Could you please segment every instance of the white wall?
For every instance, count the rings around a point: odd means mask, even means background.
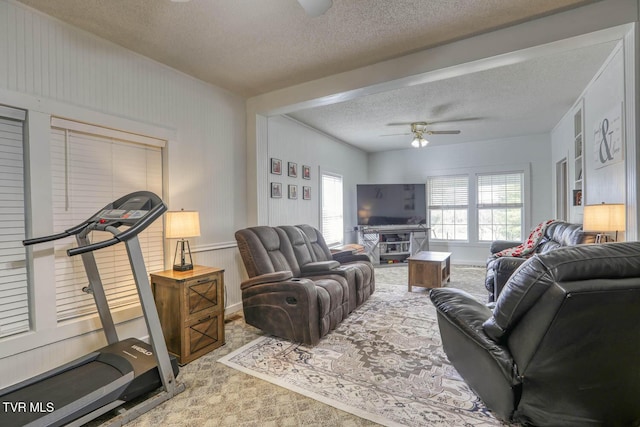
[[[275,116],[268,119],[268,156],[280,159],[283,163],[282,175],[267,174],[264,178],[268,184],[260,186],[267,189],[271,182],[282,182],[283,195],[281,199],[268,198],[268,225],[278,225],[307,223],[319,228],[320,214],[319,196],[320,188],[320,170],[343,176],[344,192],[344,214],[345,242],[356,242],[356,237],[352,230],[356,224],[356,184],[367,182],[367,154],[360,150],[310,128],[284,116]],[[295,162],[298,166],[298,178],[287,177],[287,162]],[[287,188],[289,184],[298,185],[298,200],[287,199]],[[302,185],[311,187],[312,200],[302,200]],[[302,165],[311,166],[311,180],[302,179]]]
[[[246,173],[245,103],[242,98],[193,78],[76,29],[12,1],[0,0],[0,103],[29,110],[29,139],[33,184],[29,196],[34,213],[31,223],[33,235],[52,234],[50,195],[47,176],[49,116],[55,115],[168,139],[165,161],[166,192],[163,196],[170,209],[194,209],[200,212],[202,236],[191,240],[197,263],[225,268],[227,295],[232,305],[239,302],[239,285],[242,273],[234,243],[233,231],[246,225]],[[35,328],[33,333],[0,340],[0,387],[61,364],[106,343],[101,333],[80,334],[97,326],[95,318],[58,326],[49,300],[38,293],[50,286],[52,264],[37,255],[34,270],[34,303],[38,315],[33,320]],[[120,320],[118,328],[123,336],[147,336],[144,322],[116,315]],[[167,244],[167,265],[172,261],[174,241]]]
[[[625,132],[625,127],[621,128],[622,133],[623,151],[626,151],[623,161],[597,169],[595,156],[600,142],[595,139],[596,131],[602,119],[613,110],[617,110],[624,122],[629,101],[625,102],[625,56],[622,42],[608,59],[598,73],[584,90],[581,96],[554,129],[551,134],[553,150],[552,157],[553,166],[564,157],[568,158],[570,193],[573,188],[575,150],[573,140],[573,114],[580,105],[584,110],[584,162],[583,205],[605,203],[629,203],[627,187],[630,181],[636,181],[636,176],[628,171],[635,161],[632,154],[636,141],[633,134]],[[579,223],[583,222],[582,207],[570,207],[570,221]],[[556,178],[554,169],[554,183]]]
[[[585,135],[585,170],[586,188],[584,196],[586,204],[613,203],[625,203],[626,186],[625,167],[624,161],[609,165],[605,167],[597,168],[595,154],[600,146],[600,141],[595,141],[595,129],[600,127],[600,123],[604,117],[612,117],[607,115],[612,109],[617,110],[619,121],[624,120],[624,66],[623,53],[620,48],[615,54],[603,70],[587,88],[584,95],[585,115],[584,131]],[[624,128],[620,127],[620,132],[624,133]],[[611,129],[615,126],[611,123]]]
[[[505,139],[475,142],[463,144],[433,146],[422,149],[408,149],[372,154],[369,159],[369,183],[425,183],[429,175],[477,171],[486,172],[507,170],[515,165],[519,166],[528,164],[530,168],[530,199],[528,205],[530,209],[525,214],[525,233],[534,225],[552,217],[551,186],[550,169],[551,159],[549,134],[539,134]],[[437,243],[433,242],[430,247],[433,250],[445,250],[453,252],[452,262],[460,263],[483,264],[488,256],[488,243]]]

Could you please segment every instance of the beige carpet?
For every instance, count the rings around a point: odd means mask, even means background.
[[[388,426],[404,425],[409,426],[441,425],[446,426],[494,426],[501,425],[468,387],[449,363],[442,350],[435,310],[429,300],[425,290],[409,293],[401,279],[407,269],[379,270],[377,290],[368,301],[355,311],[317,345],[310,348],[273,337],[262,337],[219,360],[226,365],[364,418]],[[464,288],[480,296],[477,288],[480,269],[458,267],[449,286]]]
[[[216,362],[221,358],[263,336],[262,332],[245,324],[242,316],[236,316],[226,323],[226,345],[182,367],[178,379],[187,386],[184,392],[128,424],[127,426],[187,426],[191,427],[208,426],[333,426],[359,427],[379,425],[374,422],[338,409],[334,407]],[[473,292],[481,298],[487,297],[483,287],[483,270],[453,265],[452,270],[452,281],[450,286],[454,286],[464,277]],[[407,267],[403,265],[376,269],[377,284],[394,283],[406,291]],[[414,288],[415,297],[428,298],[426,289]]]

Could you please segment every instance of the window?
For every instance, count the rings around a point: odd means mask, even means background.
[[[478,227],[478,235],[479,241],[507,240],[522,240],[522,234],[524,218],[523,190],[524,186],[524,172],[492,174],[477,175]]]
[[[468,240],[468,194],[469,180],[467,175],[432,177],[428,179],[428,198],[429,224],[433,239],[440,240],[457,240],[464,241]]]
[[[321,231],[328,246],[334,246],[342,244],[344,240],[343,211],[343,185],[342,176],[332,174],[322,173],[322,206]]]
[[[28,331],[30,326],[26,262],[26,251],[22,243],[25,237],[24,159],[23,154],[23,125],[25,118],[25,111],[0,106],[0,264],[0,337],[7,336]]]
[[[67,229],[84,221],[110,202],[133,191],[148,190],[162,197],[162,152],[160,146],[125,140],[128,135],[117,130],[117,137],[109,136],[110,130],[92,126],[88,129],[81,127],[82,131],[75,131],[77,123],[53,118],[51,134],[52,169],[53,227],[56,232]],[[55,260],[56,312],[59,321],[97,312],[93,298],[81,290],[89,283],[80,257],[67,257],[66,250],[76,245],[74,237],[54,241]],[[124,245],[115,245],[94,253],[107,298],[111,309],[138,303],[137,291]],[[157,220],[138,236],[148,272],[164,269],[163,221]],[[112,237],[110,233],[95,231],[90,236],[92,242]]]

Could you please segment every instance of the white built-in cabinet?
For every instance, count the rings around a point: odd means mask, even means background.
[[[574,148],[573,181],[573,197],[572,204],[574,208],[581,209],[585,199],[585,151],[584,128],[584,117],[583,104],[581,99],[576,105],[573,110],[573,144]]]

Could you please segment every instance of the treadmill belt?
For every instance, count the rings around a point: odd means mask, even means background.
[[[0,409],[0,425],[13,426],[20,426],[35,420],[53,411],[61,408],[104,386],[105,386],[122,377],[122,372],[110,365],[95,360],[15,391],[2,397],[2,402],[12,402],[16,405],[24,404],[24,406],[14,406],[17,410],[5,412],[7,405]]]

